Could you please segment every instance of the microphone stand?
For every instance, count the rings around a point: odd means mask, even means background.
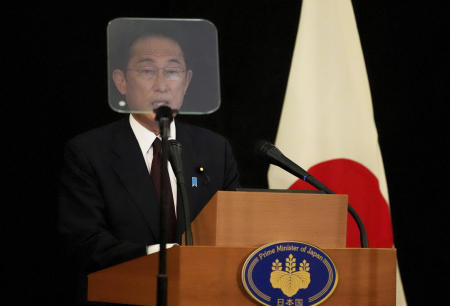
[[[369,248],[368,236],[367,235],[365,227],[361,219],[357,213],[352,206],[348,202],[348,211],[351,215],[357,224],[360,234],[361,247],[364,248]],[[331,190],[311,175],[306,176],[306,174],[302,179],[306,182],[310,184],[320,190],[328,194],[336,194],[335,192]]]
[[[294,163],[280,152],[275,146],[270,143],[266,141],[259,141],[256,146],[256,153],[264,159],[270,161],[268,162],[276,165],[290,173],[315,187],[319,190],[324,192],[328,194],[335,194],[335,193],[299,166]],[[369,248],[369,244],[367,235],[366,230],[363,223],[361,219],[357,213],[348,202],[348,211],[356,222],[360,232],[360,239],[362,248]]]
[[[159,269],[157,279],[157,306],[167,306],[168,275],[166,271],[167,261],[167,252],[166,245],[168,237],[167,231],[168,225],[168,196],[167,192],[168,186],[167,187],[168,175],[167,167],[168,157],[168,142],[170,123],[172,119],[172,112],[170,108],[164,106],[155,110],[156,115],[156,120],[159,121],[160,133],[162,140],[162,155],[160,197],[160,241],[159,264]]]
[[[181,195],[181,200],[182,200],[185,224],[185,244],[189,246],[193,246],[193,240],[191,227],[190,208],[189,199],[187,195],[186,187],[183,170],[182,155],[182,145],[176,140],[169,140],[169,158],[173,169],[176,175],[177,181]]]

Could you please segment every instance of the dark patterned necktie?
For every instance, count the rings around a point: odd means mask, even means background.
[[[158,200],[158,203],[160,203],[161,183],[162,161],[162,151],[161,140],[157,137],[153,143],[153,158],[150,172],[153,184],[154,185]],[[166,176],[167,180],[166,184],[167,188],[167,193],[166,193],[168,197],[167,201],[168,205],[168,229],[167,227],[168,236],[167,243],[177,242],[176,237],[176,220],[173,197],[168,172]]]

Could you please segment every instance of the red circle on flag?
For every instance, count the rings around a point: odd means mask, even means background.
[[[308,169],[309,173],[336,193],[348,195],[349,204],[354,208],[362,220],[367,232],[370,247],[377,248],[391,248],[393,245],[393,240],[392,225],[390,216],[389,205],[381,194],[377,177],[367,168],[361,164],[352,160],[346,159],[334,159],[319,163]],[[359,231],[356,223],[348,213],[347,224],[347,247],[360,247]],[[315,190],[315,188],[302,180],[298,180],[288,188],[290,189],[301,190]]]

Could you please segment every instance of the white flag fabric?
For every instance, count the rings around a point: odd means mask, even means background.
[[[289,78],[275,144],[285,155],[306,170],[336,193],[348,194],[349,202],[361,218],[367,230],[370,247],[389,248],[393,246],[393,238],[387,186],[373,113],[369,84],[353,10],[350,0],[303,0],[299,26]],[[315,189],[276,166],[270,166],[268,174],[269,188],[278,189]],[[353,219],[349,215],[348,222],[347,247],[360,247],[359,232]],[[406,305],[401,282],[398,275],[397,280],[397,305]]]

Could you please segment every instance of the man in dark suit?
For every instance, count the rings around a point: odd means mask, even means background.
[[[59,197],[59,230],[65,242],[82,260],[86,272],[94,271],[150,253],[151,246],[159,243],[159,204],[151,177],[154,140],[160,136],[159,125],[153,112],[135,113],[126,118],[75,137],[66,145]],[[162,35],[148,34],[139,37],[130,46],[125,68],[112,70],[112,77],[119,92],[125,97],[130,109],[141,110],[155,109],[163,105],[179,110],[193,74],[187,67],[182,48],[174,39]],[[217,190],[232,190],[238,186],[238,170],[229,144],[223,137],[208,130],[172,121],[170,131],[171,138],[175,138],[182,144],[185,181],[191,183],[187,191],[191,207],[190,218],[194,219]],[[169,166],[176,213],[181,211],[180,200],[176,195],[176,187],[174,175]],[[177,239],[182,235],[182,219],[180,215],[177,219],[178,228]]]

